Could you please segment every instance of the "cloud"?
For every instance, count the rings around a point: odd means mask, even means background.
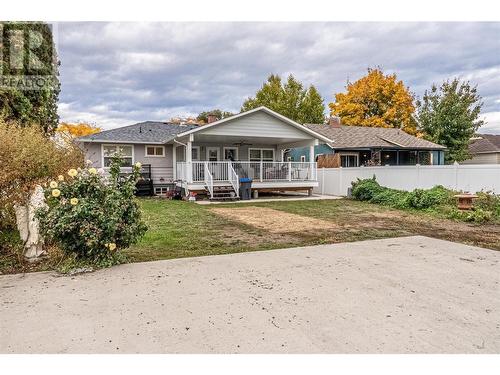
[[[483,114],[488,122],[486,129],[500,133],[500,90],[500,62],[498,58],[500,23],[225,23],[60,23],[58,45],[61,62],[61,79],[62,85],[60,115],[64,121],[89,120],[107,128],[145,120],[165,120],[172,116],[197,114],[201,111],[216,108],[238,112],[244,99],[256,92],[270,73],[293,74],[306,85],[313,84],[319,89],[327,103],[333,100],[334,93],[344,90],[345,84],[364,75],[368,67],[380,66],[387,72],[394,72],[419,96],[434,83],[454,77],[471,80],[484,98]]]

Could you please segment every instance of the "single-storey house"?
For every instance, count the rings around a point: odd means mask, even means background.
[[[469,151],[473,158],[463,161],[462,164],[500,164],[500,135],[486,134],[479,134],[471,139],[469,146]]]
[[[342,126],[338,117],[331,117],[327,124],[304,124],[305,127],[334,141],[332,143],[324,142],[315,147],[315,161],[319,155],[340,154],[340,162],[342,167],[355,167],[371,165],[414,165],[418,164],[427,165],[432,164],[437,165],[444,164],[444,155],[445,147],[417,137],[410,135],[399,129],[391,128],[351,126]],[[285,160],[308,162],[309,158],[309,152],[303,148],[295,148],[287,152]]]
[[[332,143],[331,139],[309,127],[300,124],[265,107],[261,107],[224,119],[210,122],[204,126],[147,121],[78,138],[88,160],[92,161],[94,167],[108,169],[112,154],[120,152],[125,162],[125,170],[137,162],[149,168],[154,194],[163,194],[174,187],[181,187],[186,194],[193,192],[207,194],[210,198],[239,197],[240,178],[251,178],[253,191],[272,191],[305,190],[310,193],[318,184],[314,155],[315,147],[321,143]],[[286,150],[300,147],[309,150],[309,162],[284,162],[284,154]]]

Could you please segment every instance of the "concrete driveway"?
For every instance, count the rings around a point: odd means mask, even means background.
[[[71,277],[60,277],[50,273],[0,276],[0,352],[7,353],[500,353],[500,252],[421,237],[407,237],[362,242],[124,265],[93,273]]]

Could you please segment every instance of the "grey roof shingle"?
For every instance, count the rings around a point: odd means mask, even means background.
[[[80,137],[79,136],[78,141],[83,142],[101,142],[152,143],[165,143],[173,139],[178,134],[199,127],[196,125],[184,125],[162,122],[148,121],[105,131],[91,135]]]
[[[472,154],[479,153],[500,152],[500,135],[486,134],[478,134],[476,138],[472,139],[469,145],[469,150]]]
[[[430,149],[441,150],[447,148],[445,147],[423,139],[410,135],[399,129],[391,128],[348,126],[334,127],[327,124],[305,124],[306,127],[327,137],[335,141],[331,145],[333,149],[376,148],[415,149]]]

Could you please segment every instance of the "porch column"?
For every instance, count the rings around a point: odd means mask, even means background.
[[[194,137],[193,134],[189,134],[189,139],[186,144],[186,174],[187,174],[186,178],[188,182],[192,182],[193,181],[192,166],[192,142],[194,141]]]
[[[315,159],[315,146],[319,143],[317,139],[315,139],[313,143],[309,146],[309,160],[311,173],[310,174],[310,180],[315,180],[316,178]]]
[[[176,153],[177,145],[174,143],[172,147],[172,154],[173,172],[173,180],[175,181],[177,178],[177,166]]]

